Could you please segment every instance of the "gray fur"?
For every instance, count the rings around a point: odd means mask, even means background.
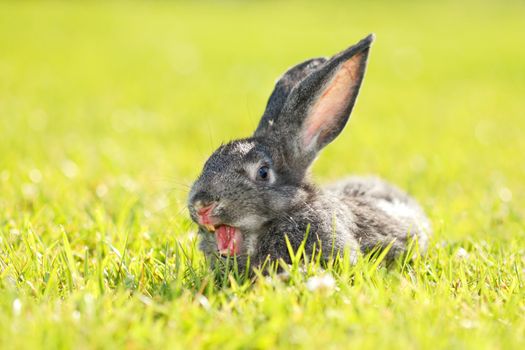
[[[329,59],[313,59],[298,65],[287,71],[277,83],[264,114],[253,137],[233,141],[218,148],[207,161],[202,172],[190,190],[188,206],[192,219],[197,222],[196,205],[215,203],[215,208],[211,214],[223,224],[237,227],[242,233],[245,241],[237,258],[242,268],[249,256],[252,266],[258,266],[268,258],[290,260],[285,238],[286,234],[295,250],[300,246],[309,227],[305,250],[311,253],[314,247],[322,247],[323,257],[328,258],[333,252],[340,253],[348,249],[353,255],[393,243],[388,257],[394,257],[406,250],[407,240],[416,236],[421,252],[425,251],[431,229],[429,222],[419,205],[404,192],[376,178],[351,178],[320,189],[308,180],[308,169],[320,150],[342,131],[351,113],[364,75],[368,53],[373,37],[369,36],[357,44]],[[315,103],[323,98],[321,94],[344,63],[356,56],[358,61],[351,75],[353,88],[347,98],[337,102],[336,115],[330,115],[330,128],[314,139],[312,147],[302,147],[306,121]],[[214,234],[199,226],[200,248],[211,260],[220,259]],[[263,165],[270,168],[269,180],[259,181],[253,171]]]
[[[276,122],[289,95],[293,88],[302,80],[316,69],[328,59],[325,58],[314,58],[301,63],[291,68],[287,71],[279,78],[267,103],[266,109],[254,134],[254,136],[260,136],[265,134],[272,125]]]

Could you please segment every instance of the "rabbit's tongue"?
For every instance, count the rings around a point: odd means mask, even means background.
[[[231,226],[226,225],[222,225],[216,228],[215,235],[216,239],[218,248],[220,254],[224,255],[228,255],[232,256],[239,253],[242,242],[242,236],[240,230]]]

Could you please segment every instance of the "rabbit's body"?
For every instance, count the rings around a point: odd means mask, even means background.
[[[306,237],[306,253],[321,249],[324,259],[347,250],[353,255],[392,244],[388,257],[393,257],[406,250],[407,243],[412,236],[417,239],[421,252],[426,249],[430,225],[419,205],[404,192],[376,178],[351,178],[320,189],[308,181],[308,169],[321,149],[338,135],[345,126],[355,101],[363,77],[372,37],[368,37],[356,45],[329,59],[312,59],[290,69],[278,82],[259,125],[253,137],[234,141],[222,146],[208,159],[200,176],[193,186],[189,198],[189,208],[192,219],[199,224],[200,248],[213,260],[235,255],[241,267],[250,259],[252,266],[257,266],[268,258],[290,260],[285,236],[296,250]]]
[[[394,256],[406,249],[407,240],[412,236],[416,236],[421,250],[426,250],[430,225],[423,211],[415,200],[396,187],[380,179],[373,177],[352,177],[327,187],[326,192],[330,193],[332,198],[337,198],[343,203],[354,220],[348,226],[362,251],[368,251],[377,246],[385,246],[393,242],[390,252]]]
[[[430,230],[428,221],[418,204],[409,196],[395,187],[379,179],[371,177],[353,177],[319,189],[312,186],[308,190],[309,194],[302,205],[282,213],[255,234],[256,240],[245,242],[253,264],[257,265],[263,262],[267,257],[289,261],[289,255],[285,235],[296,251],[305,238],[307,230],[306,252],[311,253],[315,249],[327,259],[336,252],[349,251],[351,257],[355,258],[359,251],[366,252],[378,247],[385,247],[392,243],[387,257],[395,257],[406,249],[407,240],[413,236],[417,237],[420,249],[425,250]]]

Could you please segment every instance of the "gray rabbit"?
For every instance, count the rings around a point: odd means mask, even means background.
[[[431,230],[429,222],[419,205],[404,192],[377,178],[350,178],[321,189],[309,181],[308,170],[320,151],[340,134],[348,120],[358,94],[365,71],[370,47],[375,36],[370,35],[355,45],[328,59],[317,58],[306,61],[291,68],[278,80],[257,129],[251,137],[233,141],[219,147],[206,162],[202,172],[190,191],[188,205],[191,217],[199,226],[200,248],[212,262],[234,255],[240,267],[244,268],[249,256],[250,266],[258,266],[268,259],[290,261],[285,235],[296,251],[306,236],[305,252],[321,248],[323,258],[348,250],[352,256],[391,244],[387,257],[392,258],[406,251],[408,241],[415,237],[421,252],[425,251]]]

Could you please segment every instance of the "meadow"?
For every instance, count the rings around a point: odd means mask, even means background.
[[[115,348],[376,348],[517,349],[525,346],[525,67],[524,22],[525,4],[521,1],[466,1],[456,2],[367,1],[349,2],[212,2],[200,3],[156,2],[0,2],[0,348],[98,349]],[[253,132],[276,78],[288,67],[307,58],[334,54],[372,32],[376,34],[363,87],[351,120],[341,136],[325,150],[312,169],[318,183],[327,183],[347,174],[377,174],[406,189],[419,200],[431,219],[435,231],[427,254],[410,261],[400,260],[389,268],[374,258],[320,268],[316,263],[292,265],[287,279],[276,275],[250,280],[234,274],[216,277],[196,247],[196,234],[185,207],[187,191],[208,156],[221,143]]]

